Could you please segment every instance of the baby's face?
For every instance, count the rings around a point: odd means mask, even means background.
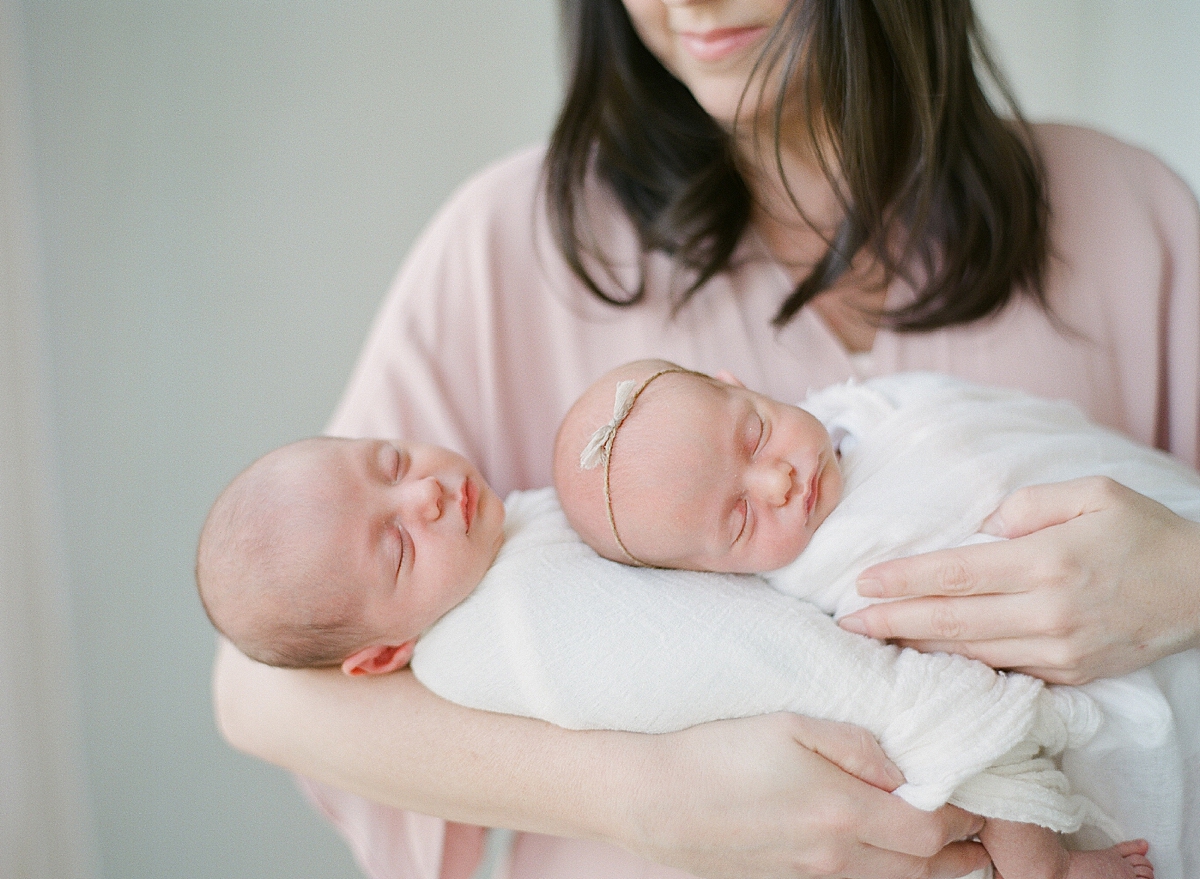
[[[749,573],[777,570],[795,558],[841,498],[842,481],[838,462],[826,429],[812,414],[734,385],[685,374],[661,376],[641,397],[621,429],[613,451],[611,486],[614,517],[623,540],[635,556],[661,566],[715,571]]]
[[[318,544],[327,582],[345,584],[360,605],[363,624],[397,644],[417,636],[471,593],[493,561],[503,540],[504,506],[470,461],[441,447],[395,441],[332,439],[302,446],[292,468],[317,513],[304,517],[312,534],[303,536]]]

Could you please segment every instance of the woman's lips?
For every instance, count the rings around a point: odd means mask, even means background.
[[[721,28],[700,32],[680,32],[679,40],[688,53],[701,62],[710,63],[720,61],[740,50],[758,41],[767,29],[763,27],[736,27],[732,28]]]

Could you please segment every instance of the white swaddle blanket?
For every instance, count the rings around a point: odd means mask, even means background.
[[[421,682],[444,697],[475,708],[538,717],[566,727],[668,731],[715,719],[786,710],[860,724],[872,732],[907,777],[899,795],[927,810],[949,801],[975,812],[1072,831],[1084,824],[1101,824],[1109,834],[1150,836],[1158,876],[1180,879],[1187,874],[1164,865],[1155,839],[1138,825],[1106,824],[1093,802],[1108,810],[1113,791],[1131,781],[1118,765],[1080,784],[1104,759],[1084,761],[1082,771],[1067,771],[1090,799],[1071,793],[1051,758],[1066,748],[1127,747],[1107,729],[1092,737],[1099,719],[1093,700],[1070,688],[1048,688],[1030,677],[1000,674],[961,657],[918,654],[845,633],[813,605],[772,590],[758,577],[637,569],[599,559],[570,529],[549,490],[511,495],[505,547],[479,589],[421,638],[411,665]],[[847,459],[847,497],[835,514],[854,497],[856,457],[865,461],[887,421],[875,417]],[[1174,828],[1188,829],[1182,807],[1167,799],[1166,807],[1141,801],[1155,821],[1164,812],[1162,840]],[[969,535],[998,501],[979,501],[978,518],[948,539],[956,542]],[[823,571],[815,592],[845,576],[852,582],[857,571]],[[1176,675],[1176,696],[1194,697],[1200,690]],[[1162,740],[1177,741],[1168,705]],[[889,405],[874,411],[877,416],[908,409]],[[1167,785],[1183,793],[1182,775]],[[947,545],[944,533],[926,548]],[[1200,503],[1200,490],[1192,485],[1193,502]]]

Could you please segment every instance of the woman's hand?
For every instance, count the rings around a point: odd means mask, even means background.
[[[987,856],[978,844],[959,842],[981,829],[982,819],[950,806],[931,813],[920,811],[890,793],[903,779],[874,739],[859,726],[781,714],[710,723],[668,735],[642,737],[650,751],[639,749],[643,764],[633,768],[646,782],[629,815],[633,831],[643,834],[640,842],[629,847],[641,856],[714,879],[768,877],[959,877],[987,864]]]
[[[1092,477],[1026,488],[1013,493],[984,524],[985,532],[1011,540],[942,551],[884,563],[865,570],[858,580],[859,593],[869,597],[908,598],[872,606],[842,619],[842,627],[926,651],[950,651],[978,659],[994,667],[1016,669],[1055,683],[1077,684],[1141,668],[1164,656],[1200,644],[1200,525],[1178,517],[1165,507],[1109,479]]]

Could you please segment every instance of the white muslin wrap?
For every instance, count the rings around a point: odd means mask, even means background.
[[[772,576],[776,589],[759,577],[631,568],[601,559],[573,534],[551,490],[513,494],[507,501],[506,543],[480,588],[420,638],[411,666],[423,684],[450,701],[485,710],[537,717],[565,727],[665,732],[712,720],[784,710],[861,725],[873,733],[907,778],[897,794],[924,810],[950,801],[976,813],[1073,831],[1090,847],[1109,837],[1149,837],[1158,879],[1184,879],[1184,865],[1196,866],[1197,743],[1200,660],[1192,650],[1130,677],[1081,689],[1048,687],[1030,676],[1001,674],[962,657],[903,650],[844,632],[830,619],[861,569],[876,560],[962,543],[1013,486],[1056,479],[1012,449],[1013,432],[1030,431],[1053,446],[1045,454],[1069,457],[1081,473],[1105,472],[1162,501],[1186,500],[1200,513],[1200,479],[1179,464],[1090,425],[1071,408],[928,376],[912,376],[909,386],[851,387],[813,399],[819,417],[855,435],[844,456],[846,495],[796,564]],[[1019,409],[1033,406],[1007,437],[993,440],[982,410]],[[1098,468],[1110,458],[1136,456],[1130,471],[1161,469],[1170,475],[1138,482]],[[910,466],[923,459],[939,478],[906,474],[898,483],[884,477],[890,455]],[[1061,421],[1091,440],[1091,447],[1054,439]],[[1003,449],[1005,460],[981,466],[978,447]],[[946,417],[954,399],[967,403],[960,421]],[[945,500],[937,486],[966,499]],[[870,499],[879,485],[889,497]]]

